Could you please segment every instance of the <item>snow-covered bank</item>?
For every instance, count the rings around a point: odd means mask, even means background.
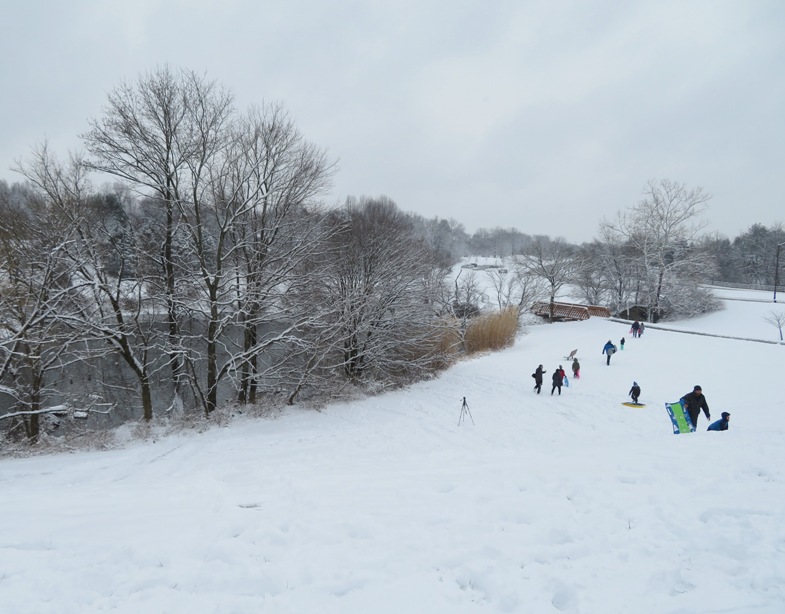
[[[460,363],[438,379],[378,397],[330,407],[321,412],[293,409],[270,421],[243,419],[200,435],[175,437],[106,452],[0,461],[0,550],[0,612],[83,612],[460,613],[467,612],[682,613],[779,613],[785,611],[785,422],[771,380],[782,369],[785,347],[651,330],[632,340],[625,325],[593,318],[584,322],[534,326],[509,350]],[[732,412],[730,431],[708,434],[703,416],[695,434],[674,436],[664,406],[690,390],[701,383],[715,420],[723,410]],[[753,337],[776,332],[751,311],[756,303],[734,302],[723,312],[676,324],[688,329]],[[577,347],[583,375],[559,396],[550,396],[550,373]],[[627,344],[606,367],[601,351],[604,341],[627,336]],[[642,384],[644,409],[622,407],[633,379]],[[533,395],[531,372],[541,362],[547,371],[543,395]],[[474,420],[458,425],[461,401],[465,395]]]

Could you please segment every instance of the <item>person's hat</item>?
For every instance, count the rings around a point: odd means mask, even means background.
[[[635,380],[633,383],[633,386],[638,386],[637,382]]]
[[[726,412],[722,412],[721,417],[727,419],[729,416],[730,418],[730,413]]]
[[[696,385],[695,387],[694,385],[693,391],[702,391],[702,389],[700,385]]]

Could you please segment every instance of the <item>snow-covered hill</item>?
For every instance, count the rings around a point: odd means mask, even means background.
[[[631,339],[626,325],[593,318],[584,322],[530,327],[510,350],[460,363],[437,379],[379,397],[329,407],[321,413],[296,407],[272,420],[242,419],[202,434],[167,438],[112,451],[0,461],[0,613],[108,612],[456,614],[474,612],[551,613],[785,613],[785,421],[778,379],[785,364],[785,346],[683,334],[650,328],[641,339]],[[690,330],[774,340],[777,333],[752,301],[728,301],[726,310],[677,325]],[[716,420],[723,410],[732,413],[729,432],[708,432],[702,415],[697,433],[674,436],[664,405],[689,391],[700,383]],[[583,375],[559,396],[550,396],[549,374],[577,347]],[[607,367],[601,352],[604,342],[625,336],[628,342]],[[643,410],[621,406],[634,379],[642,385]],[[540,362],[548,372],[542,395],[533,394],[531,373]],[[472,415],[458,425],[463,396]]]

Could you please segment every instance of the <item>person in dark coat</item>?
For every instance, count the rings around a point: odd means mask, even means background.
[[[611,340],[608,340],[603,349],[602,353],[607,355],[606,365],[610,365],[611,356],[616,352],[616,347]]]
[[[697,421],[702,409],[708,421],[710,419],[710,413],[708,404],[706,399],[702,392],[701,386],[695,385],[692,392],[683,396],[680,401],[689,415],[694,427],[697,428]]]
[[[625,339],[623,336],[620,341],[620,348],[623,352],[625,343]]]
[[[552,379],[553,384],[551,394],[552,396],[554,392],[557,388],[560,396],[563,383],[564,373],[563,369],[560,368],[555,370]]]
[[[632,325],[631,327],[631,331],[633,338],[636,338],[640,329],[640,324],[638,320],[635,320]]]
[[[729,426],[729,420],[730,414],[727,412],[722,412],[721,419],[716,421],[710,425],[707,429],[707,431],[723,431],[728,430]]]
[[[540,364],[532,375],[535,380],[535,384],[534,389],[539,395],[541,391],[541,387],[543,383],[543,375],[545,372],[542,365]]]
[[[574,358],[573,361],[572,365],[572,369],[573,375],[575,379],[579,379],[580,377],[580,364],[577,358]]]
[[[633,403],[639,404],[637,403],[641,393],[641,389],[637,382],[633,382],[633,384],[628,394],[632,399]]]

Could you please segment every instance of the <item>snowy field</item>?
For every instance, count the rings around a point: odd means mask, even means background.
[[[785,406],[775,386],[785,367],[785,346],[651,329],[640,339],[630,339],[629,326],[600,319],[529,327],[510,350],[462,362],[435,380],[375,398],[332,406],[321,412],[297,408],[269,420],[238,419],[226,428],[132,445],[120,450],[0,461],[0,613],[124,612],[137,613],[460,613],[783,614],[785,606]],[[728,301],[725,311],[677,324],[681,329],[775,341],[776,329],[761,319],[776,306],[750,301]],[[696,433],[675,436],[663,405],[690,391],[701,384],[715,420],[723,410],[732,413],[729,432],[708,432],[702,415]],[[558,396],[550,396],[550,373],[577,347],[583,374]],[[626,336],[628,345],[606,366],[601,352],[604,342]],[[621,406],[634,379],[642,385],[644,409]],[[547,371],[543,395],[533,394],[531,372],[541,362]],[[471,413],[458,425],[464,395]]]

